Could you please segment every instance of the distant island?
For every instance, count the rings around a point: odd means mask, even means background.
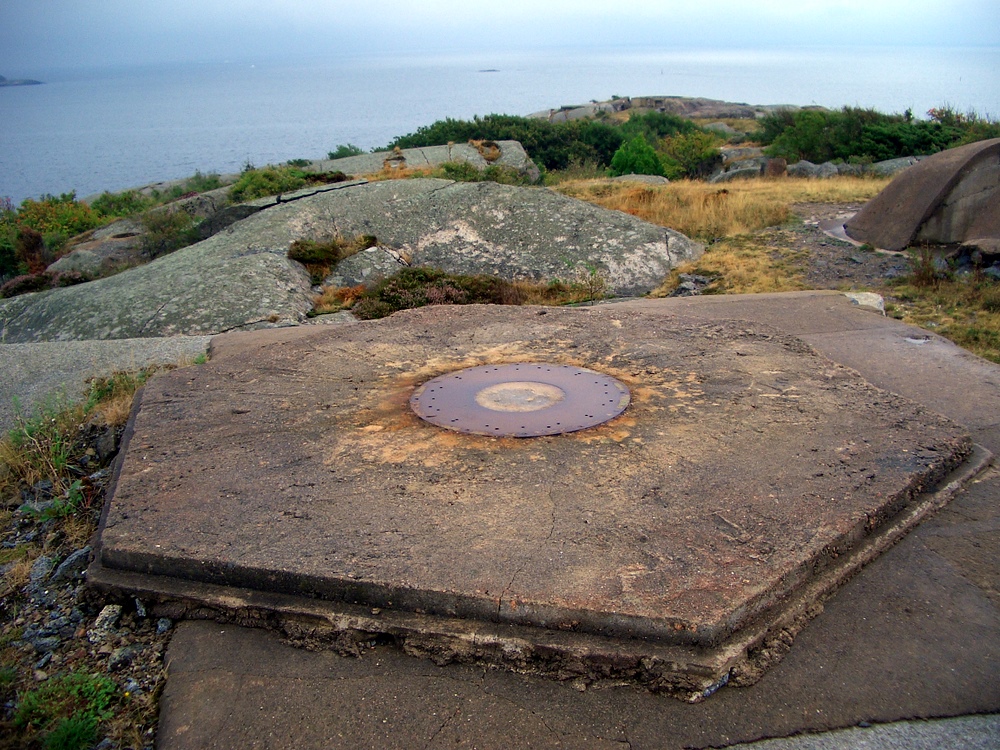
[[[8,79],[3,76],[0,76],[0,87],[5,86],[41,85],[44,82],[31,79]]]

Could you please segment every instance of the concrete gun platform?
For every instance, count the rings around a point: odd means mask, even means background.
[[[155,378],[139,401],[102,529],[99,562],[91,571],[91,582],[233,621],[266,623],[297,643],[352,652],[379,635],[435,660],[498,664],[589,684],[625,680],[697,701],[728,681],[750,685],[783,653],[826,595],[951,496],[987,459],[971,445],[968,430],[917,404],[882,390],[767,324],[680,316],[673,306],[644,302],[571,310],[483,307],[425,308],[337,330],[303,328],[216,337],[209,365]],[[431,378],[468,367],[513,362],[548,362],[588,368],[617,378],[630,388],[633,402],[622,416],[579,433],[524,439],[458,434],[420,421],[407,406],[414,389]]]

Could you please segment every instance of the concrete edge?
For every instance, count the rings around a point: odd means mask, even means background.
[[[389,641],[407,653],[431,659],[437,663],[472,662],[564,680],[581,680],[587,684],[634,684],[690,702],[700,702],[729,682],[743,686],[753,684],[787,653],[795,636],[823,610],[823,602],[865,565],[897,542],[918,523],[947,504],[970,481],[992,463],[993,453],[975,444],[967,458],[934,489],[925,492],[877,530],[837,557],[811,580],[791,592],[781,602],[717,646],[703,647],[659,644],[648,640],[615,638],[390,610],[111,569],[101,565],[99,550],[88,572],[88,584],[110,595],[151,601],[154,614],[179,619],[209,619],[276,631],[294,645],[360,656],[364,644]]]

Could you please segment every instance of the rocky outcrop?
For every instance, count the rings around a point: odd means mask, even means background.
[[[7,79],[0,75],[0,87],[34,85],[40,85],[44,82],[32,79]]]
[[[374,183],[347,191],[338,191],[309,202],[269,211],[264,218],[270,223],[286,221],[311,228],[309,234],[317,238],[334,228],[343,235],[372,234],[379,239],[379,245],[343,261],[337,268],[337,282],[350,286],[399,269],[400,265],[427,265],[458,273],[484,273],[508,279],[568,279],[587,269],[604,274],[613,293],[620,295],[644,294],[657,286],[673,266],[701,255],[702,247],[679,233],[543,189],[513,187],[491,183],[457,183],[441,180],[409,180]]]
[[[338,281],[353,285],[399,269],[401,265],[428,265],[459,273],[487,273],[510,279],[568,279],[581,272],[601,273],[617,295],[642,294],[657,286],[675,265],[701,255],[702,247],[677,232],[542,189],[431,179],[331,184],[261,201],[261,209],[208,239],[120,274],[85,284],[0,301],[0,339],[6,343],[199,335],[304,322],[312,303],[310,280],[302,266],[286,257],[293,240],[374,234],[379,245],[346,260],[337,269]]]
[[[889,250],[901,250],[914,243],[949,245],[963,244],[975,246],[990,254],[1000,253],[1000,155],[1000,139],[991,139],[948,150],[926,158],[903,172],[846,224],[846,233],[855,240]]]
[[[435,146],[368,153],[339,159],[314,161],[305,169],[309,171],[322,172],[338,171],[352,175],[364,175],[402,168],[412,169],[437,166],[449,162],[462,162],[470,164],[481,170],[493,165],[511,168],[535,183],[540,177],[540,172],[518,141],[494,141],[495,149],[471,143]]]
[[[49,270],[62,273],[75,271],[91,276],[102,275],[117,266],[133,265],[140,251],[141,239],[144,229],[141,221],[133,218],[120,220],[85,235],[82,241],[78,239],[70,252],[60,258],[49,266]]]

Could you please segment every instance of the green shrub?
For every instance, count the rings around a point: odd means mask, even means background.
[[[10,198],[3,196],[0,200],[0,282],[17,274],[19,270],[26,270],[19,267],[19,262],[16,255],[16,239],[17,235],[16,220],[16,211]]]
[[[661,143],[661,156],[667,178],[675,179],[680,177],[701,178],[709,176],[721,162],[722,158],[718,148],[721,138],[711,133],[697,130],[688,133],[667,137]]]
[[[630,174],[655,175],[664,176],[664,167],[659,157],[643,136],[639,135],[625,142],[616,152],[611,160],[610,169],[611,174],[615,176]]]
[[[483,182],[487,181],[510,185],[528,185],[532,183],[528,178],[509,166],[491,164],[481,170],[469,162],[459,161],[442,163],[432,174],[447,179],[463,182]]]
[[[182,185],[175,188],[181,190],[181,194],[190,193],[202,193],[217,189],[223,186],[220,175],[216,173],[203,174],[197,170],[194,175],[186,180]]]
[[[28,227],[42,234],[57,232],[63,233],[69,236],[74,236],[102,225],[105,219],[86,204],[76,200],[75,193],[71,192],[58,196],[46,195],[38,200],[26,199],[17,210],[15,222],[19,228]]]
[[[490,114],[484,117],[476,117],[470,121],[447,119],[420,128],[414,133],[396,138],[386,148],[409,148],[467,142],[471,140],[518,140],[539,167],[547,170],[564,169],[573,162],[593,161],[606,166],[624,139],[619,127],[595,120],[579,120],[562,123],[551,123],[545,120],[507,115]]]
[[[872,109],[845,107],[839,111],[805,110],[794,112],[780,110],[769,114],[760,120],[760,141],[766,145],[768,155],[795,161],[802,159],[817,162],[842,160],[847,161],[880,161],[912,155],[928,155],[965,143],[1000,135],[1000,125],[974,114],[966,115],[957,114],[949,108],[933,109],[929,111],[930,120],[916,120],[910,113],[887,115]]]
[[[267,166],[259,169],[253,168],[245,170],[230,189],[229,197],[232,201],[238,203],[297,190],[306,184],[306,174],[297,168],[285,166]]]
[[[400,310],[438,304],[508,304],[519,295],[514,285],[496,277],[481,275],[458,275],[427,267],[409,267],[377,283],[374,287],[366,291],[351,310],[361,319],[380,318]]]
[[[155,200],[134,190],[130,190],[119,193],[104,192],[91,203],[91,208],[103,217],[121,218],[134,215],[147,210],[155,205]]]
[[[349,143],[339,145],[333,150],[328,152],[328,159],[338,159],[363,154],[366,152],[359,147]]]
[[[689,120],[676,115],[654,111],[632,114],[627,121],[619,127],[626,138],[632,138],[638,135],[643,136],[649,144],[654,144],[666,137],[699,132],[699,127]]]
[[[195,220],[183,210],[161,209],[142,215],[141,222],[145,230],[140,239],[140,253],[150,261],[199,241]]]

